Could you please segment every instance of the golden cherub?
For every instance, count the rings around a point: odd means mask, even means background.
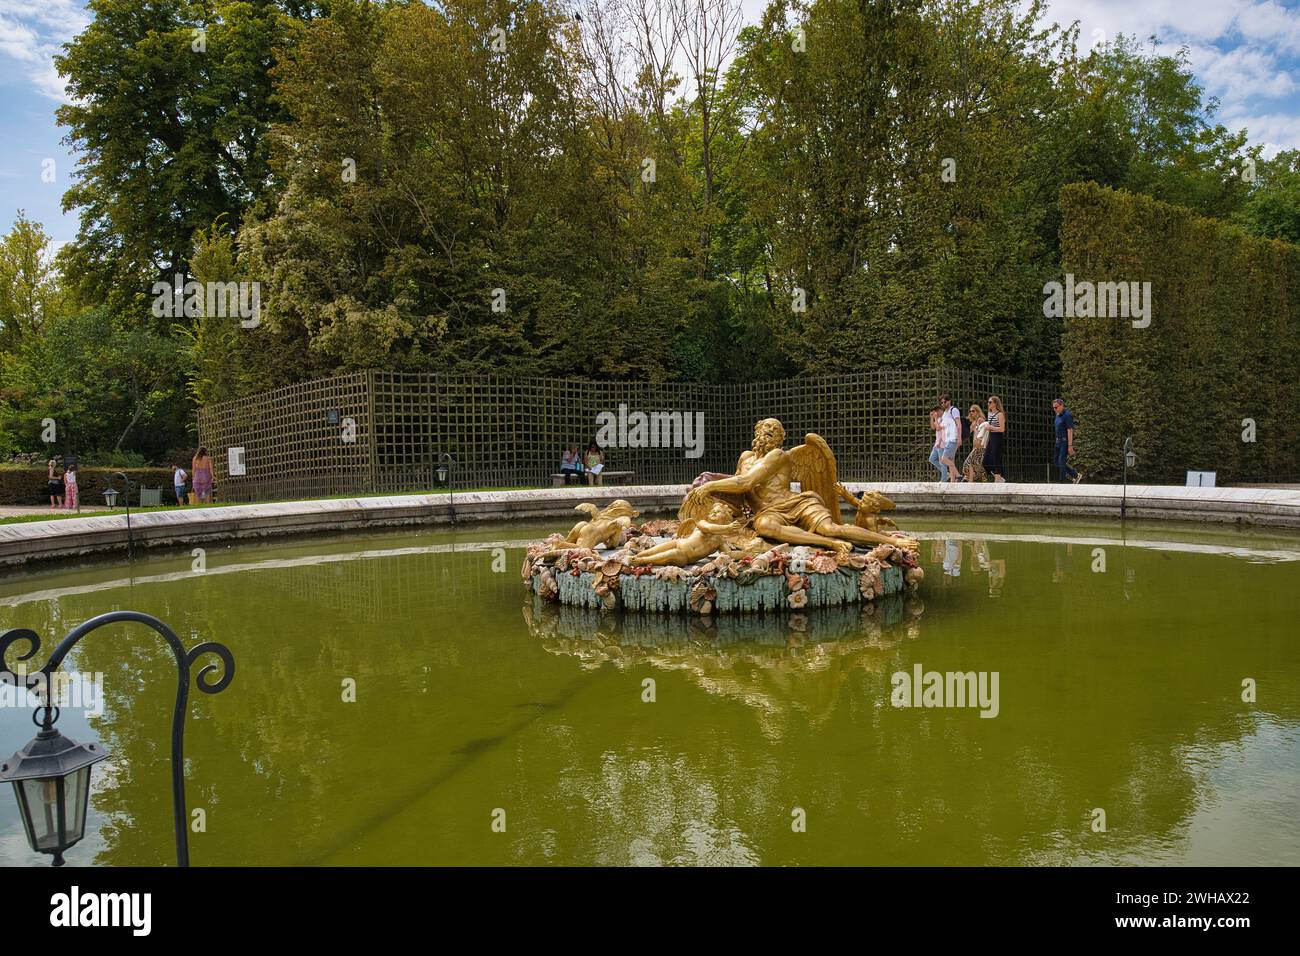
[[[617,499],[599,512],[595,504],[585,503],[577,505],[574,510],[588,513],[591,519],[578,522],[563,540],[554,544],[548,556],[560,551],[578,548],[590,550],[603,543],[607,548],[617,547],[622,541],[623,532],[632,524],[632,519],[640,515],[627,500]]]
[[[736,510],[725,502],[716,501],[706,519],[685,519],[679,525],[674,539],[653,546],[635,555],[627,562],[631,565],[689,565],[719,550],[733,550],[748,544],[753,535],[743,533],[748,520],[743,516],[737,517]]]
[[[879,492],[864,489],[860,498],[856,497],[841,484],[837,483],[836,488],[841,498],[856,508],[855,521],[856,526],[875,532],[885,532],[887,528],[897,530],[897,524],[891,519],[878,513],[883,510],[893,510],[896,506],[892,501]]]

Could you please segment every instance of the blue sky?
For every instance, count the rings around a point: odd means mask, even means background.
[[[1050,18],[1063,23],[1080,20],[1082,46],[1123,33],[1145,38],[1155,33],[1169,50],[1188,45],[1193,69],[1208,93],[1221,99],[1219,120],[1231,129],[1248,128],[1252,142],[1264,144],[1266,155],[1300,146],[1300,0],[1050,0]],[[59,244],[75,237],[76,215],[61,213],[60,202],[74,164],[52,115],[64,93],[51,59],[61,44],[79,32],[90,19],[82,0],[0,0],[0,227],[7,231],[19,207],[42,224]],[[750,22],[756,19],[764,0],[742,0]],[[55,182],[42,182],[42,163],[54,159]]]

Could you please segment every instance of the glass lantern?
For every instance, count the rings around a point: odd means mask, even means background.
[[[53,726],[58,709],[45,708],[46,714],[40,733],[0,766],[0,781],[13,784],[28,842],[33,851],[52,855],[54,866],[64,865],[63,852],[83,839],[86,825],[91,766],[109,754],[97,744],[79,744],[57,731]]]

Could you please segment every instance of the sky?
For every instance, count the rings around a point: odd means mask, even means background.
[[[1192,69],[1205,91],[1220,100],[1219,121],[1232,130],[1247,128],[1252,143],[1263,145],[1266,157],[1282,149],[1300,147],[1300,0],[1049,0],[1048,18],[1062,24],[1079,20],[1081,47],[1125,33],[1144,39],[1155,34],[1167,51],[1188,47]],[[7,231],[19,208],[41,223],[59,246],[76,235],[76,213],[62,213],[60,204],[75,162],[54,119],[54,109],[64,100],[63,85],[51,61],[61,45],[82,30],[91,18],[82,0],[0,0],[0,228]],[[765,0],[743,0],[748,22],[756,20]]]

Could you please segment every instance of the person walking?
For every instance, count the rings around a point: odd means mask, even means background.
[[[983,463],[988,437],[988,423],[983,412],[977,404],[973,404],[968,411],[972,429],[972,450],[963,464],[963,476],[967,482],[984,482],[989,479]]]
[[[174,469],[173,480],[175,497],[177,504],[182,506],[186,504],[185,492],[187,477],[187,472],[179,465],[173,465]]]
[[[1055,438],[1053,460],[1058,469],[1061,483],[1069,481],[1078,484],[1082,475],[1069,464],[1069,459],[1075,455],[1074,442],[1075,419],[1060,397],[1052,401],[1052,408],[1055,414],[1054,424]]]
[[[62,507],[64,495],[64,482],[62,476],[59,472],[56,459],[50,459],[47,463],[47,491],[50,501],[50,506],[52,510]]]
[[[988,415],[987,424],[988,439],[983,458],[983,465],[988,474],[992,475],[995,483],[1004,483],[1003,468],[1003,456],[1007,423],[1007,415],[1001,399],[996,395],[990,395],[987,402]]]
[[[941,419],[942,409],[937,405],[931,409],[929,416],[930,427],[934,433],[934,438],[931,452],[928,459],[929,463],[939,471],[940,481],[947,481],[947,467],[940,461],[944,450],[944,434]]]
[[[63,478],[64,490],[64,510],[78,510],[78,481],[76,465],[74,461],[68,465]]]
[[[211,498],[213,482],[213,462],[207,451],[206,447],[200,445],[192,459],[192,476],[194,492],[198,503],[208,503]]]
[[[959,474],[955,459],[961,440],[961,417],[959,411],[953,406],[949,396],[945,393],[939,397],[939,404],[944,446],[939,460],[944,467],[943,480],[956,484],[959,480]]]

